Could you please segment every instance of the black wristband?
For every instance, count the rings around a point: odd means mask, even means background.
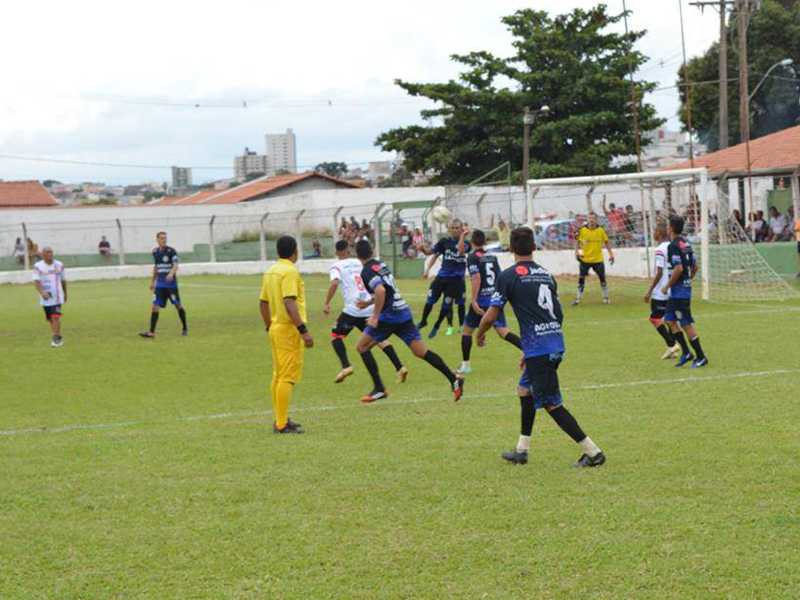
[[[298,331],[301,335],[307,333],[308,331],[307,327],[305,323],[300,324],[302,325],[297,326],[297,329]]]

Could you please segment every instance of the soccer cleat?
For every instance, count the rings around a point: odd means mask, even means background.
[[[516,449],[508,452],[503,452],[501,455],[502,458],[512,464],[516,465],[520,465],[527,464],[528,460],[528,451],[519,452]]]
[[[706,357],[702,357],[704,358],[694,360],[691,366],[692,369],[700,368],[704,367],[708,365],[708,360]]]
[[[597,467],[602,465],[606,462],[606,458],[603,452],[599,452],[598,454],[593,457],[588,456],[587,454],[583,454],[574,465],[574,467],[579,468],[588,468]]]
[[[663,361],[664,360],[671,359],[676,357],[680,351],[680,345],[676,343],[671,347],[667,348],[667,349],[661,357]]]
[[[469,362],[470,361],[463,361],[459,369],[458,368],[458,373],[463,374],[468,374],[472,372],[471,366]]]
[[[676,367],[681,367],[685,365],[687,363],[693,360],[694,360],[694,356],[690,353],[686,353],[688,354],[683,354],[679,359],[675,366]]]
[[[455,330],[454,329],[452,326],[448,326],[448,327],[445,333],[446,336],[452,336]]]
[[[580,304],[580,300],[581,299],[577,298],[571,303],[572,306],[576,306]]]
[[[183,329],[181,333],[182,336],[184,337],[188,336],[188,329]]]
[[[348,365],[348,367],[342,369],[337,375],[334,382],[338,384],[344,381],[348,377],[352,375],[354,371],[352,367]]]
[[[463,376],[457,375],[455,380],[452,384],[453,395],[455,403],[459,401],[463,395],[464,387],[464,380]]]
[[[361,397],[360,402],[363,404],[370,404],[382,399],[388,398],[388,392],[385,390],[382,391],[374,391]]]
[[[56,348],[62,347],[64,343],[62,338],[59,336],[54,336],[51,342],[51,347]]]
[[[434,325],[428,335],[428,339],[433,339],[438,333],[439,327]]]
[[[286,425],[280,430],[274,422],[273,425],[273,434],[300,434],[304,433],[304,431],[299,423],[294,422],[289,419]]]
[[[156,335],[152,332],[148,331],[144,332],[140,332],[139,335],[140,337],[145,338],[154,338],[155,336]]]
[[[610,299],[608,298],[603,298],[603,304],[607,304],[606,305],[610,304]]]
[[[408,377],[409,373],[408,367],[403,366],[396,371],[397,378],[397,382],[402,384],[406,382]]]

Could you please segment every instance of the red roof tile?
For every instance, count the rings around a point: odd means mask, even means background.
[[[800,167],[800,125],[777,132],[750,141],[750,171],[771,170],[786,170]],[[724,172],[735,172],[740,173],[748,171],[746,153],[746,144],[739,144],[734,146],[696,158],[693,165],[697,168],[707,167],[711,175],[718,175]],[[688,161],[665,169],[670,170],[690,168],[692,164]]]
[[[57,206],[58,202],[55,199],[43,185],[37,181],[0,181],[0,208],[15,208],[38,207]]]
[[[318,178],[333,182],[342,187],[353,188],[360,188],[360,185],[324,174],[315,172],[305,172],[307,173],[281,175],[259,178],[236,187],[224,190],[204,190],[183,198],[164,197],[155,205],[186,205],[209,204],[232,204],[259,199],[277,190],[289,187],[307,179]]]

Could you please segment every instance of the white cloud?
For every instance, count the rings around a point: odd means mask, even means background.
[[[499,18],[531,3],[502,0],[371,2],[356,0],[337,2],[298,0],[294,3],[235,0],[219,3],[143,0],[128,2],[44,0],[36,3],[11,3],[4,8],[4,31],[0,41],[0,53],[6,58],[0,88],[0,153],[125,163],[227,165],[244,146],[263,150],[263,133],[292,127],[298,135],[299,163],[313,164],[322,160],[360,161],[380,157],[373,139],[383,130],[417,121],[420,106],[391,84],[394,78],[422,81],[446,80],[458,73],[448,55],[483,48],[502,55],[510,52],[510,40]],[[653,0],[630,0],[632,28],[650,30],[639,48],[655,58],[673,58],[662,69],[654,62],[646,75],[672,85],[681,48],[677,0],[672,10]],[[165,171],[90,168],[1,160],[0,177],[87,179],[125,182],[168,177]],[[237,103],[243,98],[267,98],[271,101],[245,109],[175,108],[85,101],[86,97],[118,96],[176,102]],[[717,15],[685,6],[689,55],[702,52],[716,36]],[[662,116],[671,118],[677,110],[677,92],[652,96]],[[536,7],[559,13],[594,2],[539,0]],[[612,10],[621,10],[622,0],[608,0]]]

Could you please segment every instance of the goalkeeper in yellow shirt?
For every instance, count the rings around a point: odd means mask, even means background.
[[[607,250],[610,264],[614,265],[614,255],[605,229],[599,225],[596,212],[589,212],[587,224],[580,229],[576,239],[576,256],[579,263],[579,275],[577,296],[572,304],[577,306],[582,298],[585,287],[585,280],[590,270],[594,270],[600,281],[604,304],[610,304],[609,295],[602,249],[604,245]]]
[[[273,432],[281,434],[287,433],[296,434],[303,433],[302,427],[288,418],[289,406],[294,386],[302,378],[304,350],[313,346],[313,339],[306,325],[306,303],[304,285],[295,263],[298,258],[298,246],[294,237],[284,236],[277,240],[278,261],[266,271],[263,277],[260,298],[260,313],[269,336],[272,353],[272,370],[271,393],[274,419]]]

